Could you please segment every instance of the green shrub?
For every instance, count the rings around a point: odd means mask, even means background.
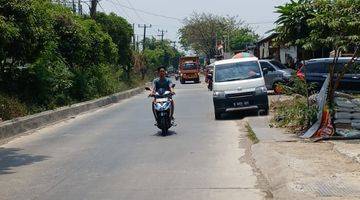
[[[35,86],[32,92],[36,94],[33,99],[35,104],[41,105],[45,105],[49,109],[53,109],[59,106],[67,105],[71,102],[70,89],[73,85],[73,73],[72,73],[53,47],[49,47],[44,50],[41,55],[36,61],[30,68],[31,73],[34,74],[34,80]]]
[[[27,110],[25,105],[15,98],[0,94],[0,118],[3,120],[7,120],[15,118],[24,116],[27,114]]]
[[[317,118],[317,105],[312,105],[308,107],[306,98],[298,95],[292,99],[273,103],[273,108],[275,111],[274,119],[273,120],[273,124],[278,127],[287,128],[292,131],[300,132],[308,128],[308,124],[311,124],[315,122]]]
[[[281,88],[283,93],[289,95],[298,94],[303,96],[307,96],[308,95],[307,92],[308,90],[309,93],[314,90],[315,86],[315,84],[309,84],[305,81],[296,76],[296,74],[293,74],[292,78],[291,76],[291,80],[290,84],[285,84],[279,83],[279,85]]]

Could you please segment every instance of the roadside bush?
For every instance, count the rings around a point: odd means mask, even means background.
[[[27,110],[25,105],[15,98],[0,94],[0,118],[5,121],[11,119],[24,116],[27,114]]]
[[[297,94],[294,98],[287,100],[276,102],[273,103],[273,107],[275,114],[271,124],[277,127],[286,128],[292,131],[298,132],[302,132],[308,128],[308,124],[312,124],[316,121],[317,115],[317,106],[315,105],[308,106],[306,97],[301,96]]]
[[[34,74],[34,80],[35,86],[32,91],[33,93],[38,94],[32,98],[32,103],[40,105],[45,105],[49,109],[53,109],[59,106],[69,105],[71,102],[70,90],[73,85],[73,78],[74,76],[65,63],[60,58],[52,49],[47,49],[40,57],[30,68],[30,72]]]
[[[298,95],[307,96],[312,90],[313,92],[315,88],[315,84],[309,84],[305,81],[301,79],[295,74],[293,74],[293,75],[291,78],[290,84],[285,84],[281,83],[280,82],[278,86],[280,87],[282,92],[287,95],[300,94]]]

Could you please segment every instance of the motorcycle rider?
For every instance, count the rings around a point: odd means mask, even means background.
[[[158,71],[158,75],[159,77],[154,80],[153,83],[153,87],[151,95],[153,96],[158,90],[162,88],[163,89],[166,91],[170,91],[173,96],[175,94],[172,82],[170,79],[166,78],[166,71],[164,67],[160,67],[156,70]],[[174,119],[173,115],[174,113],[174,101],[175,100],[171,99],[172,104],[171,105],[171,111],[170,116],[173,121]],[[154,107],[153,105],[153,111],[155,116],[155,114]]]

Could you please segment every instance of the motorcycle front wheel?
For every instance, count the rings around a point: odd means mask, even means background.
[[[163,116],[160,120],[160,124],[161,134],[162,136],[166,136],[168,133],[168,128],[167,119],[164,117]]]

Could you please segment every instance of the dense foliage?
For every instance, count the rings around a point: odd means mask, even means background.
[[[332,104],[334,96],[334,92],[337,88],[341,79],[347,71],[356,69],[353,65],[354,60],[358,59],[360,53],[359,53],[358,49],[360,45],[360,4],[358,0],[299,0],[295,1],[294,0],[282,6],[279,6],[277,11],[280,15],[277,24],[276,30],[279,35],[277,39],[280,43],[290,45],[297,45],[307,50],[315,50],[323,48],[326,48],[334,50],[334,59],[333,64],[329,66],[330,79],[336,78],[336,83],[330,82],[330,86],[328,96],[329,103]],[[349,52],[353,53],[353,59],[335,76],[334,67],[341,52]]]
[[[8,106],[8,102],[18,102],[17,110],[8,114],[0,110],[0,118],[6,119],[34,112],[50,109],[75,102],[87,100],[112,93],[124,88],[124,83],[132,82],[121,78],[129,78],[132,65],[131,60],[132,54],[130,47],[132,28],[126,20],[113,14],[98,13],[96,22],[86,16],[80,16],[73,13],[68,9],[60,5],[53,4],[48,0],[0,0],[0,92],[2,96],[1,106]]]
[[[360,44],[360,5],[359,1],[353,0],[293,0],[284,5],[276,8],[280,16],[277,22],[276,32],[278,33],[277,41],[281,44],[286,45],[296,45],[306,50],[315,50],[325,48],[335,50],[333,64],[329,66],[330,78],[337,81],[334,85],[331,80],[329,88],[328,97],[329,104],[331,107],[334,97],[334,93],[341,78],[348,70],[358,74],[360,71],[358,67],[352,63],[359,55],[358,48]],[[286,127],[292,129],[305,130],[316,118],[316,106],[309,103],[308,97],[308,91],[312,86],[307,85],[306,82],[295,77],[293,84],[290,86],[283,86],[283,91],[287,94],[293,95],[296,94],[295,99],[275,103],[275,124],[281,127]],[[353,60],[348,63],[341,71],[335,72],[334,67],[341,52],[349,52],[353,53]]]

